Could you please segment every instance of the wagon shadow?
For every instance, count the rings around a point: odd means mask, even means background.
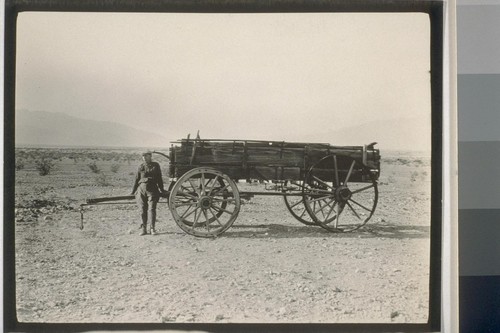
[[[379,224],[367,225],[358,230],[351,232],[339,233],[331,232],[318,226],[295,226],[276,224],[244,225],[235,225],[223,234],[223,237],[236,238],[254,238],[258,239],[289,238],[338,238],[342,239],[363,238],[380,238],[403,239],[424,239],[430,237],[430,226],[411,225]]]

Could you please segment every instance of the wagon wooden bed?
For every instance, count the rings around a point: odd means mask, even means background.
[[[299,221],[307,225],[318,225],[332,232],[346,232],[355,230],[367,223],[374,213],[378,199],[377,181],[380,173],[380,151],[374,148],[375,143],[362,146],[335,146],[324,143],[302,143],[277,141],[204,139],[183,139],[172,143],[168,155],[160,152],[153,152],[167,157],[170,161],[168,173],[171,181],[167,192],[169,208],[176,223],[186,233],[199,237],[216,237],[232,226],[240,211],[241,199],[259,195],[271,195],[282,196],[289,211]],[[258,180],[266,183],[266,191],[239,191],[237,182],[241,180]],[[115,199],[134,198],[130,197],[100,198],[87,200],[87,204],[94,204]]]

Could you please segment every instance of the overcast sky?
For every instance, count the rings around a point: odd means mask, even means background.
[[[399,119],[420,122],[422,142],[430,144],[430,25],[428,15],[416,13],[386,13],[233,14],[38,13],[21,13],[18,18],[16,108],[63,113],[88,119],[113,121],[160,134],[173,141],[199,129],[203,138],[226,138],[329,142],[328,131],[346,129],[375,121],[386,120],[386,124],[373,129],[374,142],[378,132],[391,130]]]

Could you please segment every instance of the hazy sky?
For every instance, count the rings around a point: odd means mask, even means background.
[[[415,13],[387,13],[232,14],[37,13],[20,13],[18,21],[16,108],[64,113],[88,119],[113,121],[160,134],[169,139],[176,139],[199,130],[203,138],[273,139],[278,140],[331,142],[324,132],[344,129],[378,120],[387,120],[387,124],[373,129],[375,138],[378,131],[390,131],[396,120],[413,118],[423,128],[422,139],[430,141],[430,25],[428,15]]]

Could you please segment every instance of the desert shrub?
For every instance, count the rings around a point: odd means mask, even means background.
[[[100,186],[110,186],[110,184],[105,174],[101,173],[99,173],[95,178],[96,184]]]
[[[112,164],[110,167],[111,172],[116,173],[119,171],[120,167],[120,165],[118,164]]]
[[[20,170],[24,169],[25,163],[24,165],[24,160],[20,159],[16,159],[15,165],[15,169],[19,171]]]
[[[398,158],[397,161],[398,162],[403,165],[407,165],[411,162],[410,161],[406,159]]]
[[[52,170],[54,167],[54,162],[50,159],[44,158],[38,159],[40,160],[35,161],[35,167],[37,171],[38,169],[39,174],[42,176],[48,175]]]
[[[102,171],[100,169],[95,162],[92,162],[88,164],[89,169],[94,173],[98,174],[99,173]]]
[[[413,171],[411,175],[411,181],[413,182],[417,180],[419,173],[417,171]]]

